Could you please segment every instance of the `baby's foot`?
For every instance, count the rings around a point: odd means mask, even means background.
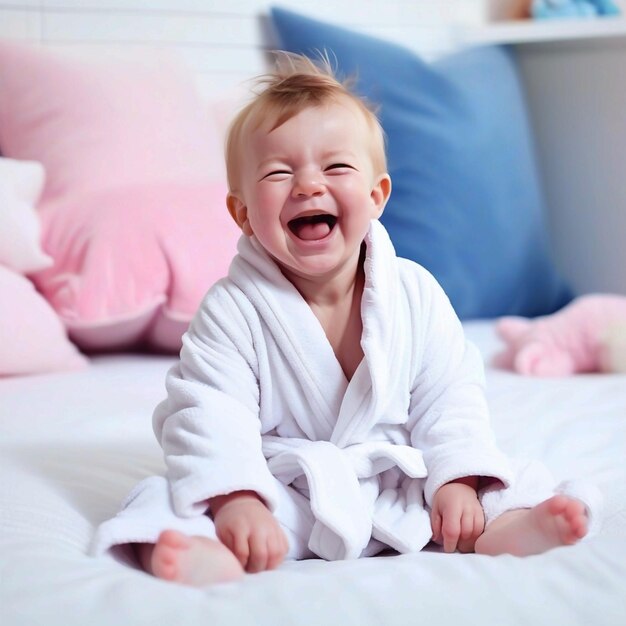
[[[174,530],[166,530],[161,533],[152,551],[149,562],[149,571],[155,576],[162,579],[197,587],[218,583],[235,581],[243,577],[244,571],[236,557],[221,543],[215,540],[197,536],[188,536]]]
[[[588,521],[584,505],[580,501],[564,495],[557,495],[532,508],[513,511],[504,514],[490,525],[476,542],[475,551],[480,554],[496,555],[506,553],[518,556],[524,556],[542,553],[555,547],[574,544],[587,534]]]

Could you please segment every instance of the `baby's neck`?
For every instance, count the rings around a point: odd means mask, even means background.
[[[326,298],[321,304],[317,302],[308,302],[311,308],[321,325],[346,378],[350,380],[364,356],[361,344],[362,331],[361,302],[364,284],[364,273],[361,267],[356,274],[349,289],[345,290],[342,294],[334,294],[332,298]]]
[[[330,277],[321,277],[309,278],[287,274],[286,275],[312,309],[327,309],[340,308],[353,300],[356,294],[360,298],[364,283],[364,272],[365,246],[363,246],[351,267],[344,267],[342,271]]]
[[[305,300],[313,310],[326,310],[341,309],[353,301],[359,290],[362,292],[362,281],[359,276],[360,272],[358,272],[347,281],[334,281],[331,283],[313,283],[306,285],[304,290],[299,288],[299,290]]]
[[[365,256],[365,246],[362,247],[355,264],[330,278],[318,279],[307,279],[302,277],[287,276],[298,290],[319,321],[339,363],[347,379],[350,380],[364,355],[361,346],[362,325],[361,312],[361,300],[365,282],[364,262]]]

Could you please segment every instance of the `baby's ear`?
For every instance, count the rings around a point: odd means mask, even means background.
[[[391,191],[391,177],[386,173],[379,176],[370,194],[374,206],[375,212],[374,218],[378,218],[381,215],[389,198]]]
[[[247,207],[239,197],[229,192],[226,201],[229,212],[231,216],[246,236],[251,236],[253,232],[247,217]]]
[[[513,316],[500,318],[496,325],[496,330],[499,336],[504,340],[508,342],[514,341],[528,331],[532,325],[532,322],[526,318]]]

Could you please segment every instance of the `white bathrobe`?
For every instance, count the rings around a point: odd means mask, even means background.
[[[428,509],[438,488],[453,479],[473,475],[494,477],[507,487],[513,478],[509,463],[496,446],[489,423],[481,358],[476,348],[465,340],[462,328],[447,297],[432,276],[422,266],[397,257],[384,227],[374,220],[366,238],[365,283],[361,307],[363,360],[348,382],[321,325],[305,301],[254,237],[242,237],[227,277],[216,284],[206,296],[183,341],[180,361],[167,375],[168,398],[154,411],[154,428],[165,455],[169,493],[168,507],[176,518],[207,522],[207,499],[239,490],[256,490],[286,529],[306,544],[291,554],[314,554],[330,560],[354,558],[375,552],[371,546],[387,545],[401,552],[419,551],[432,538]],[[143,533],[120,531],[120,518],[114,532],[105,524],[96,540],[98,552],[124,540],[137,540]],[[544,486],[528,500],[528,493],[521,497],[525,506],[534,504],[553,492]],[[185,528],[171,519],[162,526]],[[503,499],[499,509],[517,505]]]
[[[462,329],[446,296],[429,273],[413,262],[397,258],[385,229],[374,221],[366,239],[365,284],[362,300],[362,346],[364,358],[348,382],[319,322],[306,302],[254,238],[243,237],[228,276],[210,291],[184,339],[181,361],[167,376],[168,399],[154,412],[155,431],[164,451],[175,511],[183,517],[203,514],[207,498],[244,489],[255,490],[274,511],[278,499],[275,480],[294,485],[309,498],[316,521],[308,546],[314,553],[328,559],[359,557],[372,537],[402,552],[422,549],[432,535],[424,503],[430,505],[437,489],[449,480],[470,475],[495,476],[507,485],[510,477],[507,461],[494,445],[483,389],[483,370],[479,352],[465,341]]]

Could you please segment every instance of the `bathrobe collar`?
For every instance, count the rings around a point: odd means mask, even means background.
[[[342,447],[354,442],[365,440],[369,431],[384,412],[384,402],[399,365],[390,355],[398,354],[396,344],[400,340],[393,295],[397,293],[398,275],[395,251],[386,231],[377,220],[373,220],[365,238],[366,252],[364,264],[365,282],[361,306],[363,329],[361,345],[365,357],[349,382],[348,382],[318,319],[292,283],[286,279],[275,262],[264,249],[255,237],[242,236],[238,244],[239,255],[234,260],[229,273],[230,278],[244,290],[260,316],[269,327],[274,337],[280,337],[281,349],[286,352],[286,357],[310,386],[309,393],[318,394],[322,409],[315,423],[301,425],[311,440],[324,439]],[[363,410],[364,398],[368,406]]]

